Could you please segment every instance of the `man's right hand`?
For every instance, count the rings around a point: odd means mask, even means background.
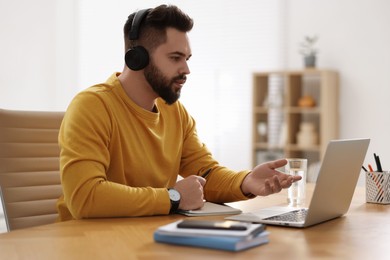
[[[204,204],[204,198],[203,187],[207,181],[203,177],[192,175],[179,181],[175,184],[174,188],[180,193],[181,197],[180,203],[179,205],[179,209],[184,210],[192,210],[201,208]]]

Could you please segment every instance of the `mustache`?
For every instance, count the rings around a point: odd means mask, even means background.
[[[182,74],[178,76],[173,78],[173,80],[186,80],[187,78],[188,77],[184,74]]]

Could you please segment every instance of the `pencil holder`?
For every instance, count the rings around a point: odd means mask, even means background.
[[[383,204],[390,204],[390,171],[385,171],[383,172],[366,172],[366,202],[372,203]]]

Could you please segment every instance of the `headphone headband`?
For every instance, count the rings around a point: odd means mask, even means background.
[[[139,31],[143,20],[149,12],[152,9],[150,8],[148,9],[144,9],[137,11],[132,22],[131,28],[129,34],[129,40],[134,40],[138,39],[139,35]]]

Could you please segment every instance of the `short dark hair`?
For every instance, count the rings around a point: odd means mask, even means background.
[[[191,18],[176,6],[172,5],[161,5],[151,9],[147,15],[143,20],[140,27],[138,40],[129,40],[129,32],[136,12],[132,13],[128,18],[124,26],[124,31],[125,51],[137,45],[141,45],[150,51],[167,41],[166,30],[169,27],[176,29],[182,32],[189,32],[193,26],[193,19]]]

